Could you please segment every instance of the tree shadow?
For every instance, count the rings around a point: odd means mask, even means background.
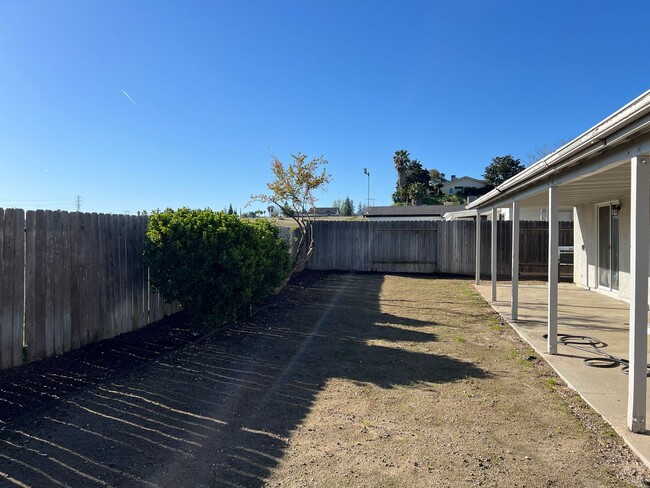
[[[261,486],[284,455],[293,431],[302,423],[329,380],[340,378],[388,389],[420,382],[442,384],[471,377],[482,378],[488,373],[472,364],[451,357],[409,351],[399,347],[397,342],[436,342],[436,335],[421,328],[433,324],[381,311],[379,296],[384,276],[373,274],[322,275],[308,274],[293,282],[277,301],[254,318],[161,358],[127,376],[107,382],[61,401],[58,405],[9,424],[0,434],[0,474],[30,486],[68,485],[85,486],[106,483],[115,486],[141,487],[168,486]]]

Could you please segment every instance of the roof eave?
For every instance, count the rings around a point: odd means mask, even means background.
[[[620,109],[579,136],[498,186],[493,190],[467,205],[467,209],[476,209],[484,206],[488,206],[498,197],[513,193],[518,189],[527,185],[531,178],[542,176],[546,173],[550,174],[562,163],[566,162],[583,151],[590,153],[593,145],[600,143],[595,149],[607,146],[614,146],[623,142],[621,138],[615,139],[615,144],[607,144],[606,138],[634,122],[650,112],[650,89]],[[577,158],[572,164],[577,164],[582,158]]]

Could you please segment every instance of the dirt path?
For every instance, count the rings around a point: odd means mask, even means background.
[[[374,275],[306,275],[290,285],[281,297],[252,320],[165,356],[118,379],[106,381],[23,418],[8,423],[0,433],[0,486],[126,486],[130,487],[293,486],[639,486],[648,473],[603,423],[560,384],[543,363],[534,358],[509,328],[503,327],[466,281],[433,278]]]

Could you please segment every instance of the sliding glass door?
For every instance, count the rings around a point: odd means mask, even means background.
[[[597,206],[598,230],[598,285],[603,288],[614,290],[619,290],[619,220],[618,211],[620,207],[618,204],[606,204]]]

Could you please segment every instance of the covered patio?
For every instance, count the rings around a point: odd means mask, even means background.
[[[649,239],[650,230],[650,90],[570,142],[503,183],[468,206],[478,217],[487,213],[492,220],[491,259],[491,279],[487,288],[480,281],[480,227],[477,227],[476,284],[484,295],[543,356],[605,417],[621,433],[627,428],[625,439],[641,454],[637,446],[647,442],[646,431],[647,404]],[[545,208],[549,223],[548,258],[548,285],[540,287],[520,287],[518,281],[519,259],[519,213],[525,207]],[[565,344],[559,334],[594,336],[607,344],[606,353],[629,361],[629,373],[626,377],[618,369],[584,367],[581,357],[582,352]],[[574,207],[574,285],[559,286],[558,216],[560,206]],[[498,245],[496,227],[499,208],[510,208],[513,222],[512,245],[512,284],[504,288],[497,286],[496,259]],[[539,329],[543,324],[548,340],[543,339]]]
[[[497,300],[491,301],[491,287],[488,282],[475,287],[493,307],[531,346],[535,351],[549,363],[563,380],[569,385],[620,434],[646,465],[650,466],[650,436],[634,434],[628,430],[626,422],[628,377],[622,364],[607,360],[606,354],[619,359],[628,359],[629,308],[626,303],[568,283],[559,283],[558,335],[587,336],[601,341],[596,349],[589,346],[587,342],[578,340],[558,341],[557,354],[547,355],[547,340],[543,337],[547,332],[547,286],[542,284],[524,284],[519,287],[519,320],[513,321],[511,317],[511,284],[507,283],[497,285]],[[600,359],[593,367],[584,361],[589,358]]]

